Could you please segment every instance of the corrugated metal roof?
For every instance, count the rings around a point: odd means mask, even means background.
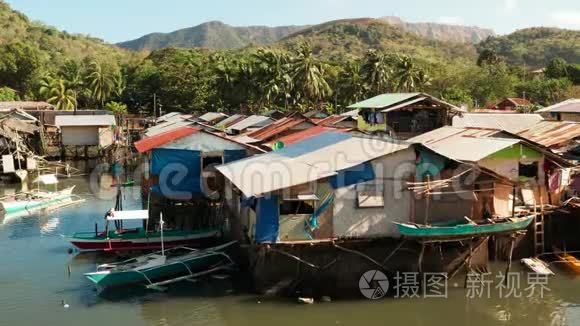
[[[138,141],[134,144],[137,150],[141,153],[146,152],[150,150],[161,146],[184,137],[191,135],[200,131],[200,129],[187,126],[182,127],[169,131],[163,132],[153,136]]]
[[[242,114],[235,114],[219,122],[218,125],[226,128],[246,118],[246,116]]]
[[[535,112],[549,112],[572,113],[580,113],[580,99],[569,99],[567,100],[548,107],[541,109]]]
[[[347,108],[371,108],[378,109],[387,107],[396,104],[414,97],[420,95],[420,93],[388,93],[386,94],[382,94],[351,105]]]
[[[488,128],[509,131],[507,132],[516,133],[529,128],[544,119],[539,114],[528,114],[506,113],[497,114],[487,113],[466,113],[461,116],[455,116],[452,123],[454,127],[463,128]]]
[[[341,116],[349,116],[356,120],[358,117],[358,115],[359,109],[354,109],[352,110],[351,110],[341,114]]]
[[[519,136],[552,149],[567,145],[575,140],[573,139],[580,137],[580,123],[564,121],[550,121],[544,120],[532,126],[528,129],[522,131],[516,134]]]
[[[157,123],[173,120],[173,118],[180,117],[181,115],[181,113],[177,112],[171,112],[157,118],[155,121]]]
[[[313,126],[315,125],[306,119],[297,117],[285,117],[257,130],[244,134],[248,137],[260,141],[264,141],[276,136],[303,123],[307,123]]]
[[[282,150],[256,156],[217,167],[220,172],[247,196],[260,196],[278,190],[314,181],[334,175],[339,171],[344,170],[371,160],[408,148],[412,144],[389,142],[385,140],[355,137],[345,133],[326,132],[284,148]]]
[[[107,126],[116,125],[115,116],[111,115],[60,115],[55,117],[55,125],[60,127],[75,126]]]
[[[386,112],[399,109],[412,104],[422,101],[427,100],[440,106],[448,108],[455,111],[462,112],[466,110],[455,106],[425,93],[389,93],[385,94],[382,94],[366,100],[353,104],[347,108],[359,108],[382,109],[382,112]]]
[[[177,121],[170,121],[159,124],[155,126],[150,127],[145,133],[145,136],[148,137],[154,136],[162,133],[177,129],[178,128],[187,126],[191,126],[195,124],[196,123],[191,121],[185,120],[181,120]]]
[[[209,112],[204,114],[197,118],[203,121],[211,123],[221,119],[227,118],[228,117],[226,114],[218,112]]]
[[[54,106],[46,102],[28,101],[2,101],[0,104],[0,110],[4,111],[5,110],[17,109],[32,110],[54,110]]]
[[[249,128],[256,127],[263,127],[272,123],[276,120],[265,116],[256,115],[252,115],[243,120],[240,121],[228,127],[227,129],[232,130],[239,131],[243,131]]]
[[[443,127],[407,140],[410,142],[420,143],[442,155],[459,161],[476,162],[497,152],[521,142],[519,139],[499,138],[489,137],[498,132],[495,130],[475,129],[450,127]]]
[[[351,116],[345,115],[332,115],[328,117],[320,120],[315,123],[318,125],[327,126],[331,126],[341,121],[352,118]]]
[[[209,152],[220,152],[226,150],[242,150],[246,148],[245,146],[225,137],[221,137],[216,134],[201,130],[200,132],[197,132],[171,141],[158,147],[168,149],[175,149],[196,151]]]
[[[282,142],[286,146],[296,143],[301,141],[318,135],[324,132],[331,131],[340,132],[344,132],[345,130],[334,128],[325,127],[320,125],[301,131],[276,139],[276,143],[278,141]],[[269,147],[272,147],[274,142],[264,144]]]

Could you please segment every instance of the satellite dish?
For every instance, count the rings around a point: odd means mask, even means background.
[[[281,141],[276,141],[273,145],[273,150],[275,151],[283,149],[285,146],[285,144]]]

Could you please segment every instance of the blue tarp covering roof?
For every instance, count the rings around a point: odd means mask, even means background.
[[[375,179],[375,175],[372,164],[369,161],[364,163],[344,170],[338,172],[338,174],[330,178],[331,186],[335,189],[352,185],[368,181]]]
[[[297,157],[310,152],[332,145],[336,144],[345,140],[352,138],[352,135],[347,133],[339,132],[328,131],[312,137],[303,140],[292,145],[284,148],[280,150],[276,151],[276,154],[281,155],[288,157]]]
[[[202,193],[201,172],[201,152],[185,150],[156,148],[152,152],[152,156],[151,173],[159,177],[159,183],[152,190],[168,198],[175,199],[185,200],[197,197]]]

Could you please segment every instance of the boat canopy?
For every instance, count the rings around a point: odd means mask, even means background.
[[[46,185],[53,184],[57,184],[58,182],[58,180],[55,174],[47,174],[45,175],[40,175],[32,182],[37,183],[42,183]]]
[[[108,221],[119,220],[144,220],[148,219],[149,215],[148,210],[125,210],[121,211],[114,211],[112,215],[106,217]]]

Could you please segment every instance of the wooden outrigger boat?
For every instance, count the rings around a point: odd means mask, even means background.
[[[106,251],[141,250],[159,250],[162,246],[162,239],[166,248],[170,248],[180,246],[185,246],[197,248],[206,247],[216,243],[221,234],[221,230],[216,228],[212,229],[194,230],[163,230],[163,236],[161,231],[149,231],[145,228],[134,228],[126,229],[121,227],[114,230],[109,230],[106,226],[104,231],[100,232],[95,227],[95,232],[77,232],[67,238],[71,244],[81,250]],[[106,219],[107,226],[110,221],[147,220],[149,214],[147,210],[140,210],[132,211],[110,211]]]
[[[0,201],[0,218],[13,214],[27,213],[52,206],[60,206],[72,201],[74,186],[62,190],[50,192],[51,191],[42,191],[39,188],[33,191],[19,193],[15,195],[7,197]],[[44,175],[38,177],[35,181],[36,183],[55,184],[58,182],[55,175]]]
[[[481,236],[515,232],[521,230],[526,229],[534,219],[535,215],[523,217],[507,218],[499,220],[487,220],[483,223],[476,223],[468,219],[443,223],[435,223],[431,225],[426,225],[406,223],[395,223],[398,229],[403,236],[411,238],[440,238],[444,239],[449,238],[459,238]]]
[[[163,221],[161,217],[161,239],[162,248],[160,252],[152,253],[116,263],[98,265],[96,272],[84,273],[85,277],[102,289],[132,285],[143,285],[147,288],[158,289],[163,289],[162,286],[184,280],[191,279],[216,272],[231,269],[235,264],[231,254],[237,241],[230,242],[214,247],[199,250],[187,247],[177,247],[166,250],[163,245]]]

